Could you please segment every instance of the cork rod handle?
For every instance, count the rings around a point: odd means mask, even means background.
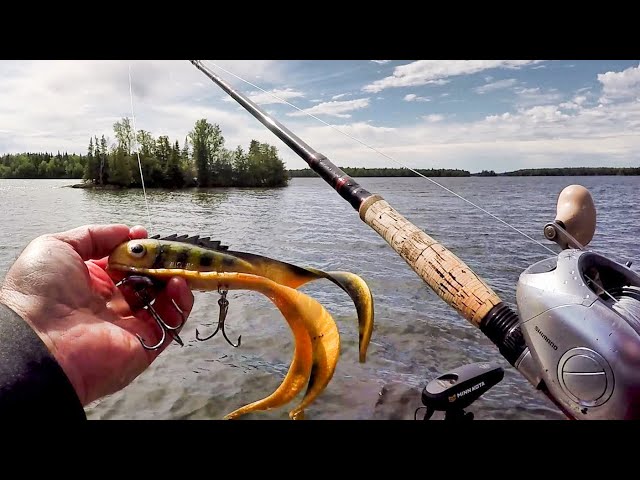
[[[474,273],[469,267],[450,251],[406,219],[392,207],[380,195],[374,195],[362,204],[359,211],[360,218],[383,238],[432,289],[437,294],[449,305],[475,326],[480,328],[480,323],[493,307],[497,306],[501,301],[497,294]]]

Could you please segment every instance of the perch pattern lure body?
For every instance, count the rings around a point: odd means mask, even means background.
[[[259,255],[229,250],[227,246],[206,238],[171,235],[162,239],[158,236],[125,242],[116,248],[109,257],[108,268],[133,276],[140,276],[163,282],[175,276],[184,278],[192,289],[200,291],[252,290],[263,294],[273,302],[284,316],[292,332],[295,343],[292,363],[281,385],[269,396],[240,408],[224,417],[230,419],[258,410],[265,410],[280,407],[290,402],[307,384],[307,389],[301,402],[289,414],[292,419],[304,419],[304,411],[324,390],[332,378],[340,353],[339,331],[334,319],[320,303],[296,289],[308,282],[324,278],[333,282],[348,294],[356,306],[359,328],[359,361],[364,363],[373,328],[374,314],[373,298],[368,286],[361,277],[349,272],[326,272],[311,268],[298,266]]]

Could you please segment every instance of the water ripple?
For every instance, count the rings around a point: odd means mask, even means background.
[[[22,249],[35,236],[88,223],[120,222],[146,225],[151,234],[187,233],[211,236],[236,249],[268,255],[286,261],[318,268],[349,270],[361,275],[371,286],[376,300],[376,324],[367,363],[358,363],[357,323],[354,306],[344,292],[326,280],[304,286],[302,290],[321,301],[336,320],[341,333],[341,356],[333,381],[307,412],[308,418],[412,418],[424,384],[442,372],[469,362],[494,361],[506,369],[505,379],[472,406],[477,419],[554,419],[562,417],[548,399],[534,389],[498,353],[492,343],[441,300],[382,239],[359,219],[358,214],[320,179],[295,179],[286,190],[223,189],[176,191],[148,190],[152,225],[148,224],[143,192],[100,192],[62,188],[68,181],[0,180],[0,270],[2,277]],[[280,384],[290,364],[293,348],[291,335],[283,318],[267,298],[249,292],[232,292],[227,329],[232,339],[242,334],[242,348],[234,349],[217,337],[206,342],[195,342],[195,327],[214,328],[217,315],[217,295],[197,293],[195,307],[182,336],[186,343],[184,348],[173,345],[127,388],[86,408],[89,418],[120,419],[216,419],[240,406],[270,394]],[[515,286],[522,269],[549,255],[543,248],[429,182],[419,178],[366,178],[361,181],[369,190],[383,195],[398,211],[450,249],[485,279],[508,304],[515,305]],[[542,226],[553,218],[558,193],[568,184],[581,183],[592,190],[598,211],[598,229],[591,247],[620,261],[633,260],[636,272],[639,264],[640,177],[522,178],[439,178],[439,182],[511,223],[543,244]],[[287,419],[287,409],[249,415],[256,419]]]

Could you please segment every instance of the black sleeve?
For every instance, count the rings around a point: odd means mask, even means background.
[[[35,419],[52,420],[86,420],[85,411],[70,381],[45,344],[31,327],[19,315],[0,302],[0,419],[13,420],[31,420]]]

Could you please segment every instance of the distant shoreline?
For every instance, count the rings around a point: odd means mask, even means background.
[[[581,176],[640,176],[640,167],[566,167],[558,168],[523,169],[499,173],[492,171],[484,171],[473,173],[465,170],[453,169],[415,169],[422,175],[435,178],[442,177],[446,178],[461,177],[485,177],[564,176],[568,177]],[[340,167],[346,174],[354,178],[410,178],[419,176],[411,170],[404,168],[378,168]],[[68,188],[106,190],[121,190],[140,189],[140,186],[122,186],[111,184],[100,185],[90,181],[84,182],[63,185]],[[319,175],[309,168],[303,169],[288,169],[288,178],[319,178]],[[23,177],[4,177],[4,179],[37,180],[81,180],[62,176],[49,178]],[[219,188],[286,188],[287,184],[273,187],[243,187],[232,185],[220,185]],[[177,189],[182,190],[199,188],[195,185],[186,185]],[[155,187],[146,187],[153,190]]]
[[[497,173],[492,170],[473,173],[467,170],[453,169],[415,169],[416,172],[429,177],[489,177],[512,176],[640,176],[640,167],[564,167],[562,168],[549,168],[521,169],[507,172]],[[372,168],[350,167],[340,167],[346,174],[352,177],[385,177],[389,178],[398,177],[419,177],[414,171],[404,168]],[[314,177],[319,175],[309,168],[288,170],[289,176],[295,178]]]

